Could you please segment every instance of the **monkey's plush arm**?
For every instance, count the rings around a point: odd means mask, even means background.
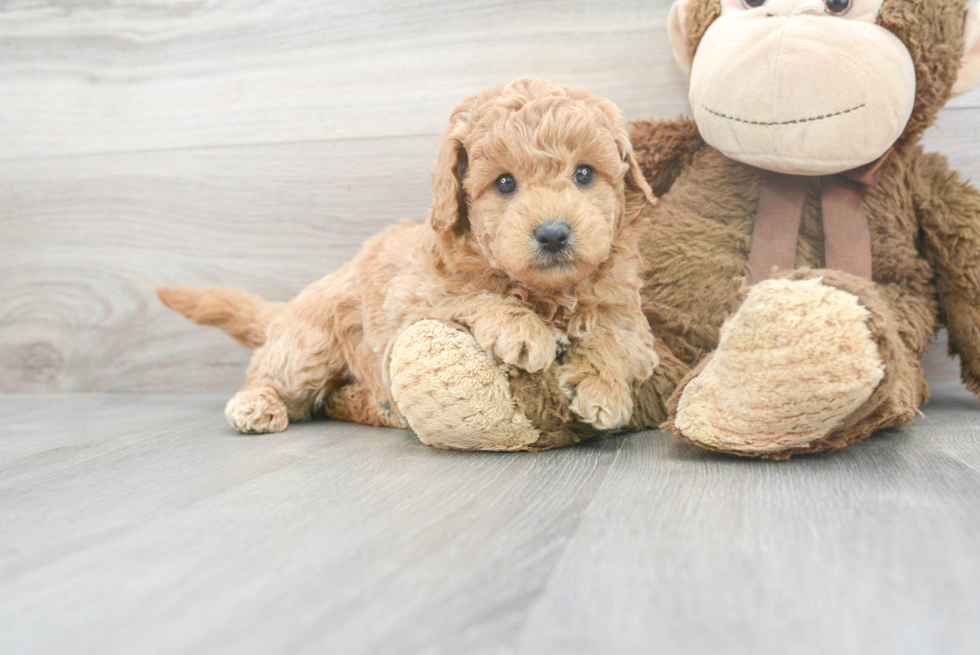
[[[960,357],[963,381],[971,391],[980,395],[980,192],[973,186],[961,180],[958,173],[950,170],[947,159],[942,155],[930,154],[919,157],[914,181],[915,199],[927,257],[934,266],[941,305],[949,335],[949,352]]]
[[[704,145],[695,122],[685,116],[672,120],[644,121],[635,121],[630,124],[630,135],[635,155],[644,175],[656,196],[661,196],[665,194],[679,175],[691,162],[694,156]]]

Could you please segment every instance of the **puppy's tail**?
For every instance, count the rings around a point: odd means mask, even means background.
[[[282,307],[282,303],[271,303],[240,290],[228,287],[218,287],[204,288],[183,286],[155,287],[156,294],[165,305],[198,324],[217,326],[248,348],[254,349],[264,344],[266,339],[266,329],[273,318],[278,314]]]

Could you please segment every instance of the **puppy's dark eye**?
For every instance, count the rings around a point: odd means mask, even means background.
[[[849,11],[852,5],[852,0],[825,0],[825,4],[828,12],[837,15],[842,15]]]
[[[587,165],[581,165],[576,168],[573,178],[576,184],[582,187],[589,187],[593,182],[596,175],[594,169]]]
[[[746,6],[750,8],[755,8],[763,6],[767,0],[744,0]]]
[[[502,195],[507,196],[511,195],[517,190],[517,183],[514,177],[510,173],[505,173],[497,178],[494,184],[495,189]]]

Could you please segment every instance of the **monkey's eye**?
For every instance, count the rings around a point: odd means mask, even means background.
[[[506,196],[512,195],[517,190],[517,183],[515,178],[509,173],[505,173],[498,177],[494,183],[494,187],[501,195]]]
[[[836,15],[842,15],[848,12],[853,4],[853,0],[825,0],[825,3],[828,13]]]
[[[592,184],[596,176],[596,174],[593,168],[587,165],[579,165],[576,169],[573,178],[576,184],[581,187],[587,187]]]
[[[757,8],[763,6],[767,0],[744,0],[745,5],[750,8]]]

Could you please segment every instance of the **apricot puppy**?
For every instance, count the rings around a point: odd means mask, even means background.
[[[174,287],[156,290],[165,304],[198,323],[218,326],[255,351],[244,388],[227,404],[226,415],[236,430],[249,433],[276,432],[323,409],[329,417],[374,425],[407,427],[391,395],[387,373],[390,349],[403,329],[422,319],[436,319],[470,330],[478,343],[507,364],[532,372],[551,367],[559,357],[559,376],[578,417],[602,430],[624,427],[632,413],[632,390],[648,377],[658,362],[649,326],[641,310],[637,230],[644,205],[655,202],[632,153],[627,133],[614,104],[586,91],[526,77],[469,97],[452,113],[433,174],[434,202],[426,224],[402,222],[369,241],[352,261],[307,288],[287,304],[272,304],[234,289]]]

